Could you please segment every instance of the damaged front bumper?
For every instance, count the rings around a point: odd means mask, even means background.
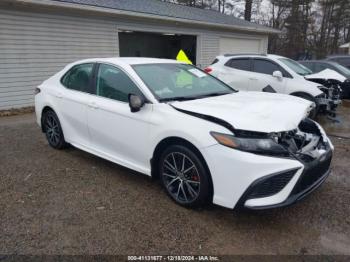
[[[250,186],[240,200],[237,206],[243,208],[241,207],[254,210],[259,210],[283,207],[291,205],[303,199],[315,190],[322,185],[322,184],[331,173],[330,165],[332,158],[332,150],[330,149],[321,157],[309,163],[304,163],[304,169],[299,171],[294,169],[293,174],[290,178],[286,176],[286,173],[273,176],[269,176],[254,183]],[[258,193],[262,194],[269,190],[271,191],[271,188],[281,187],[284,182],[286,186],[291,183],[288,190],[290,191],[286,199],[279,203],[271,204],[267,204],[270,199],[256,198],[252,198]],[[291,180],[296,177],[295,182]],[[283,182],[283,179],[288,180]]]
[[[216,144],[202,149],[201,152],[205,159],[212,175],[213,189],[213,203],[229,208],[265,209],[289,205],[303,198],[317,188],[326,178],[330,172],[330,164],[334,148],[321,126],[309,119],[305,119],[299,125],[297,129],[288,132],[276,133],[270,134],[271,138],[285,148],[289,154],[277,155],[267,155],[262,152],[258,153],[247,152],[227,147],[220,144]]]
[[[267,209],[291,205],[307,196],[321,185],[329,175],[331,171],[330,167],[334,148],[331,142],[320,125],[310,120],[303,120],[299,126],[298,130],[293,133],[281,138],[281,142],[287,146],[296,160],[302,164],[302,168],[289,170],[276,174],[266,176],[255,181],[251,184],[239,201],[238,206],[253,209]],[[276,202],[277,198],[281,202]]]
[[[323,113],[327,113],[335,116],[335,111],[337,107],[341,104],[341,101],[340,94],[325,94],[325,93],[315,97],[316,103],[318,110],[318,112]]]

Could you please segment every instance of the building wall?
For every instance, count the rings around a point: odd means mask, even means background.
[[[65,65],[75,60],[91,57],[95,57],[118,56],[118,44],[117,33],[110,33],[116,30],[113,23],[105,21],[35,13],[0,10],[0,110],[12,107],[20,107],[33,105],[33,91],[36,86],[59,70]]]
[[[203,29],[179,26],[173,23],[167,22],[162,23],[127,19],[118,19],[110,17],[100,18],[92,16],[74,14],[66,15],[50,12],[24,11],[0,8],[0,110],[33,105],[34,99],[33,92],[36,86],[69,63],[81,59],[95,57],[119,56],[118,30],[128,29],[140,31],[161,32],[197,35],[197,64],[203,67],[209,65],[219,53],[219,41],[221,35],[230,36],[251,36],[251,34],[238,34],[230,32],[221,32]],[[268,36],[257,35],[264,40]]]

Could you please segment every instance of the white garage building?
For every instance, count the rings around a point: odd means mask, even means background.
[[[229,16],[224,15],[217,12],[167,3],[156,0],[0,0],[0,110],[34,105],[33,91],[36,86],[68,63],[79,59],[95,57],[126,56],[140,56],[166,58],[175,58],[178,51],[182,48],[192,61],[200,67],[204,67],[211,63],[217,55],[227,53],[263,53],[267,52],[268,35],[278,33],[279,31]]]

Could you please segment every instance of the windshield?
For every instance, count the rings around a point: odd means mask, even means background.
[[[313,73],[312,72],[312,71],[306,67],[299,63],[291,59],[285,58],[279,58],[280,61],[287,66],[296,73],[300,75],[305,76]]]
[[[332,64],[339,72],[340,73],[344,75],[345,77],[350,78],[350,70],[347,68],[337,63],[332,63]]]
[[[170,63],[168,64],[160,63],[158,64],[147,64],[133,65],[132,67],[147,86],[159,101],[184,100],[196,99],[210,96],[214,96],[228,94],[236,91],[208,74],[191,65],[184,64]]]

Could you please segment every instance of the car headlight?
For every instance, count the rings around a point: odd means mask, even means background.
[[[247,138],[237,137],[233,135],[226,134],[214,132],[209,132],[219,144],[232,148],[239,150],[258,154],[269,155],[290,156],[289,152],[281,145],[277,143],[271,138]]]

